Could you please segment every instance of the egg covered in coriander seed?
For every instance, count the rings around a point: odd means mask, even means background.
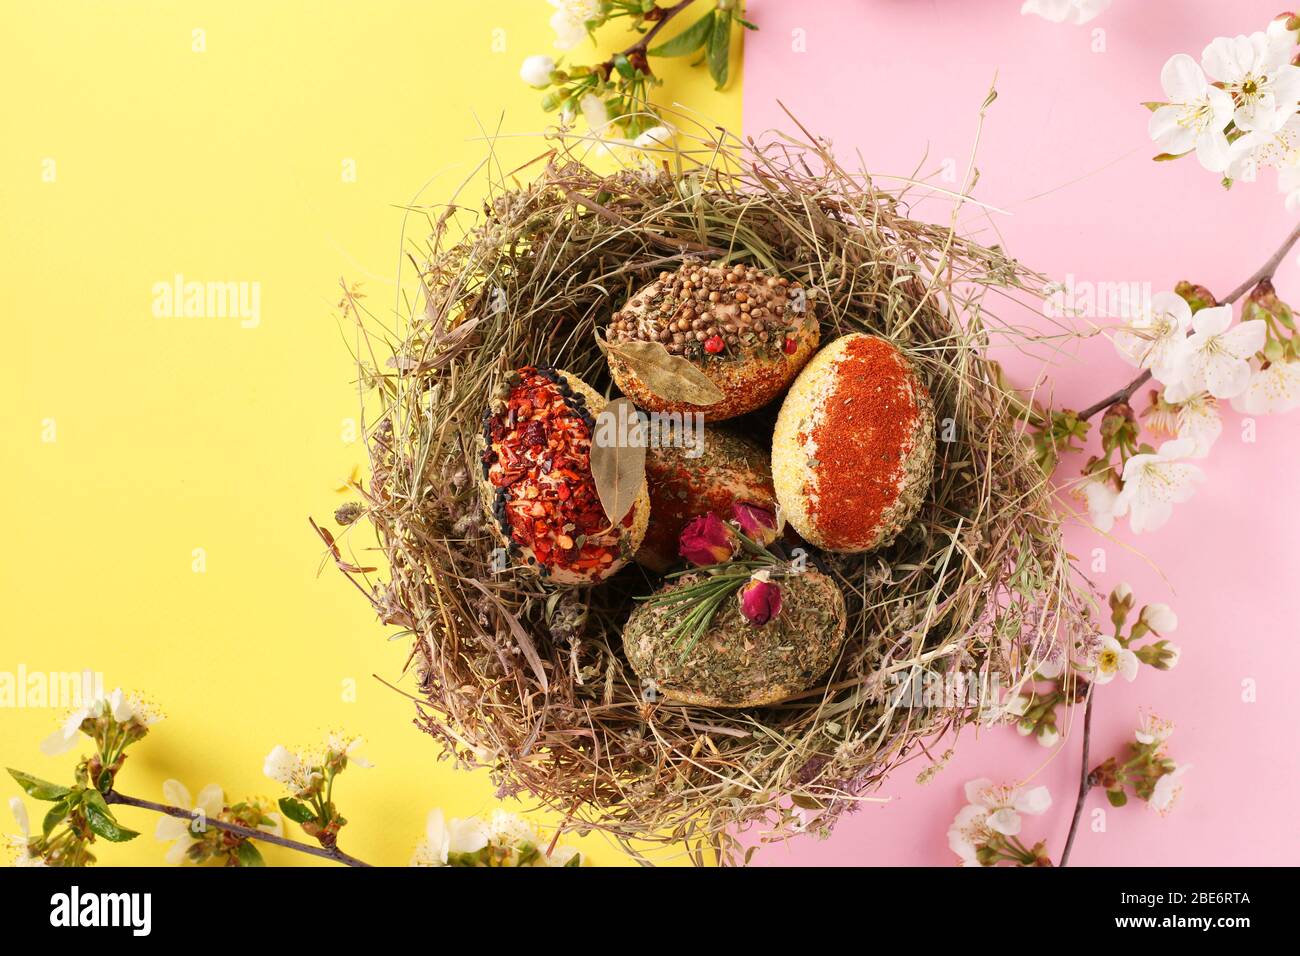
[[[628,513],[611,524],[597,492],[590,459],[595,420],[605,405],[605,399],[575,376],[561,370],[529,366],[510,373],[489,404],[479,438],[481,467],[480,495],[494,535],[510,556],[510,563],[540,575],[548,583],[560,586],[589,585],[610,576],[630,561],[645,535],[650,506],[644,484]]]
[[[719,267],[688,263],[675,272],[664,272],[630,298],[611,318],[606,337],[611,346],[608,363],[616,386],[638,406],[652,412],[702,412],[710,422],[728,419],[764,406],[783,393],[816,349],[819,339],[818,323],[803,286],[784,278],[765,275],[753,267],[741,265]],[[616,351],[620,342],[660,342],[670,355],[683,357],[694,365],[721,391],[723,398],[714,404],[700,405],[667,399],[656,393]]]
[[[914,517],[930,490],[935,449],[935,421],[932,400],[914,365],[895,345],[883,338],[856,332],[831,342],[807,364],[785,398],[773,434],[772,461],[775,490],[785,518],[806,541],[832,552],[865,552],[888,544]]]

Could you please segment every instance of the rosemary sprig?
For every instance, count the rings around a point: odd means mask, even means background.
[[[708,630],[719,609],[751,578],[754,571],[764,568],[772,568],[781,563],[774,554],[733,526],[733,530],[741,544],[741,552],[750,556],[706,566],[689,568],[666,575],[666,580],[676,580],[688,575],[700,575],[701,579],[667,592],[661,592],[636,598],[654,607],[679,612],[682,616],[666,633],[667,638],[680,647],[683,660]]]

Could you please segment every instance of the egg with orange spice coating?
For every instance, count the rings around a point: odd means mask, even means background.
[[[935,446],[935,423],[932,399],[913,363],[890,341],[876,336],[857,333],[839,338],[822,349],[801,372],[783,402],[773,435],[772,461],[775,490],[785,518],[806,541],[832,552],[865,552],[887,545],[915,517],[931,487]]]
[[[776,502],[767,452],[748,439],[713,426],[694,428],[690,416],[683,421],[669,421],[660,426],[660,440],[651,444],[647,451],[646,468],[651,506],[649,523],[643,543],[634,557],[638,564],[662,574],[679,561],[679,538],[688,520],[709,512],[728,519],[738,503],[775,513]]]
[[[648,493],[644,483],[631,509],[617,522],[611,524],[600,501],[591,469],[590,456],[595,420],[605,405],[605,399],[575,376],[561,370],[529,366],[511,373],[485,413],[479,444],[481,466],[480,489],[482,503],[496,538],[513,563],[560,587],[593,584],[616,572],[631,560],[645,534],[650,508]]]
[[[818,321],[802,286],[783,277],[772,277],[743,264],[717,268],[689,262],[676,272],[665,272],[631,297],[612,317],[606,332],[610,345],[639,341],[659,342],[672,355],[691,361],[718,389],[724,397],[712,405],[699,405],[660,397],[613,348],[608,356],[611,375],[619,389],[639,407],[652,412],[701,412],[710,423],[737,416],[767,405],[783,393],[817,348],[820,336]]]

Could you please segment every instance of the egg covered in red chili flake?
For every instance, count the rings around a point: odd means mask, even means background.
[[[644,535],[649,506],[645,493],[617,526],[612,526],[601,505],[591,472],[590,455],[594,420],[605,400],[576,378],[556,369],[528,366],[511,374],[489,407],[484,419],[482,464],[486,503],[509,552],[556,584],[586,584],[605,578],[626,563]]]

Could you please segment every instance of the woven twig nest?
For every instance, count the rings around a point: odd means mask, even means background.
[[[898,694],[900,684],[930,689],[974,674],[1012,687],[1060,643],[1087,626],[1088,603],[1063,548],[1051,490],[1023,437],[1024,404],[1005,389],[986,354],[991,330],[1011,331],[990,313],[1041,285],[1002,253],[908,216],[900,199],[841,169],[819,144],[740,145],[724,138],[662,161],[603,175],[560,148],[528,168],[538,176],[527,186],[489,182],[490,198],[478,212],[452,205],[427,211],[433,238],[417,257],[421,283],[397,331],[368,320],[361,370],[382,403],[366,428],[373,472],[365,505],[389,564],[389,579],[369,586],[380,617],[412,640],[420,724],[460,763],[489,768],[501,794],[531,799],[565,814],[569,827],[602,829],[631,849],[652,842],[685,844],[695,859],[737,857],[737,831],[757,823],[768,839],[811,828],[824,830],[930,738],[978,717],[972,695]],[[596,586],[552,591],[535,576],[494,565],[495,540],[478,498],[480,462],[475,440],[494,387],[509,369],[533,365],[566,369],[612,398],[617,395],[595,333],[634,291],[656,275],[690,261],[748,264],[801,283],[814,299],[824,342],[855,330],[887,338],[911,358],[930,392],[939,434],[932,486],[917,515],[888,547],[869,553],[813,555],[844,592],[848,638],[832,667],[811,690],[782,703],[754,709],[713,710],[648,695],[624,656],[621,633],[636,597],[656,588],[659,578],[633,564]],[[727,424],[768,448],[778,402]]]

